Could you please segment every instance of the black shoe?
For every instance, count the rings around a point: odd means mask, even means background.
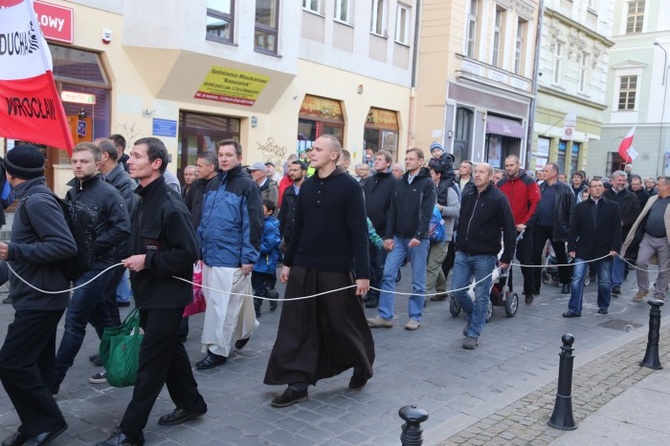
[[[525,302],[526,304],[530,304],[533,302],[534,298],[533,294],[529,293],[525,293]]]
[[[356,371],[355,370],[349,382],[348,387],[349,389],[354,390],[359,390],[363,388],[366,384],[369,378],[365,378],[360,374]]]
[[[308,392],[299,392],[287,387],[287,389],[281,394],[275,397],[271,401],[271,405],[275,407],[286,407],[294,404],[300,402],[306,401],[308,398]]]
[[[208,351],[207,356],[200,361],[196,362],[196,368],[199,370],[204,370],[214,368],[221,365],[225,364],[228,358],[225,356],[215,354]]]
[[[447,299],[448,295],[447,293],[441,293],[430,297],[430,301],[443,301]]]
[[[246,337],[248,338],[241,339],[236,341],[235,344],[235,348],[239,350],[240,349],[244,348],[246,346],[250,339],[250,337]]]
[[[135,441],[126,436],[120,429],[111,434],[105,441],[96,444],[96,446],[142,446],[144,442],[142,441]]]
[[[564,313],[561,315],[565,318],[572,318],[581,317],[581,314],[575,313],[571,311],[569,311]]]
[[[621,295],[621,287],[618,285],[614,285],[611,290],[611,294],[614,296],[618,296]]]
[[[30,438],[22,432],[18,431],[10,436],[6,438],[1,442],[2,446],[22,446]]]
[[[277,301],[270,301],[270,311],[273,312],[278,308],[278,304]]]
[[[63,425],[50,431],[43,432],[34,437],[30,438],[23,444],[31,446],[44,446],[50,443],[67,429],[69,427],[65,422]]]
[[[103,364],[100,358],[99,354],[95,354],[88,357],[89,361],[93,362],[95,366],[103,366]]]
[[[128,302],[117,302],[117,307],[129,307],[130,305],[130,301],[126,301]]]
[[[158,425],[175,425],[180,424],[185,422],[199,417],[207,413],[207,408],[203,411],[191,412],[178,408],[176,408],[169,414],[164,415],[159,418]]]
[[[596,313],[604,315],[608,314],[608,309],[606,308],[599,308],[598,312]]]
[[[376,308],[378,307],[379,299],[378,297],[372,297],[365,303],[365,307],[368,308]]]
[[[1,301],[3,302],[1,303],[6,304],[10,304],[12,303],[12,299],[11,296],[9,296]]]
[[[561,294],[570,294],[570,285],[566,283],[562,285]]]
[[[272,289],[267,290],[266,298],[273,299],[269,301],[270,307],[270,311],[273,312],[277,309],[278,304],[277,300],[279,299],[279,294],[276,290]]]

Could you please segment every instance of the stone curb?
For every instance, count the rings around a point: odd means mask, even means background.
[[[440,446],[455,445],[527,445],[540,446],[549,444],[565,432],[549,427],[547,423],[553,411],[557,388],[557,377],[552,382],[521,398],[493,414],[482,419],[439,443]],[[575,369],[573,374],[572,399],[573,416],[577,425],[588,416],[654,371],[637,364],[643,359],[648,337],[644,336],[605,354]],[[667,362],[670,356],[663,341],[670,333],[670,329],[661,329],[660,363]]]

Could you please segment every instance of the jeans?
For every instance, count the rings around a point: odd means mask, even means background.
[[[584,285],[584,278],[589,269],[589,264],[583,259],[575,258],[573,264],[573,276],[571,284],[571,293],[569,303],[569,311],[576,314],[581,314],[582,310],[583,293]],[[611,271],[612,257],[606,257],[606,258],[590,263],[596,272],[598,280],[598,292],[597,299],[598,307],[606,309],[609,307],[611,296]]]
[[[82,345],[86,332],[86,327],[89,322],[95,328],[99,338],[101,338],[105,328],[116,326],[105,304],[105,288],[115,285],[110,283],[111,274],[105,273],[89,284],[74,291],[65,316],[65,324],[63,336],[58,349],[54,371],[54,380],[53,384],[57,387],[61,384],[68,370],[73,364],[74,360]],[[102,271],[97,269],[85,272],[80,278],[75,281],[75,285],[86,283]]]
[[[461,308],[465,311],[468,324],[467,336],[472,337],[479,337],[483,329],[486,322],[486,316],[490,299],[490,291],[492,279],[491,274],[496,266],[496,255],[469,255],[457,250],[456,254],[452,280],[452,289],[456,289],[467,288],[471,283],[472,276],[479,283],[474,287],[475,301],[473,302],[466,289],[455,292],[454,294]]]
[[[131,292],[129,281],[129,273],[127,269],[126,269],[123,276],[118,284],[116,291],[116,299],[118,303],[130,302],[130,298]]]
[[[389,320],[393,319],[394,313],[394,293],[396,285],[395,281],[397,273],[405,258],[409,253],[412,271],[412,294],[408,300],[408,310],[410,318],[420,321],[425,300],[425,286],[427,257],[429,245],[429,239],[422,239],[420,245],[411,249],[407,246],[412,238],[393,237],[394,247],[392,251],[387,254],[381,286],[381,291],[378,311],[381,318]]]
[[[624,280],[625,261],[618,256],[613,258],[611,269],[611,280],[612,286],[621,286]]]

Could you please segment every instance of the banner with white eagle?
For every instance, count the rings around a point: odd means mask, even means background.
[[[74,145],[63,106],[56,87],[53,75],[53,63],[49,49],[40,29],[33,6],[32,0],[0,0],[0,136],[7,138],[42,144],[66,150],[71,154]]]

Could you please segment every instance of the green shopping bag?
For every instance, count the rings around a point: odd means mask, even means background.
[[[107,381],[111,386],[118,387],[134,386],[139,362],[139,354],[143,333],[139,325],[139,311],[136,307],[126,318],[121,326],[106,328],[102,337],[99,350],[100,358],[107,371]]]

